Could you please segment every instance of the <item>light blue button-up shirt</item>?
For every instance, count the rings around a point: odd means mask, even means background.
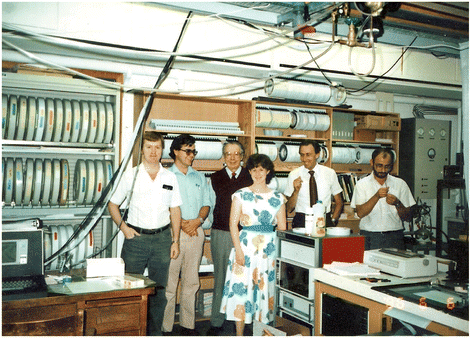
[[[206,178],[203,174],[195,170],[191,167],[188,167],[188,171],[186,175],[184,174],[174,164],[168,169],[176,175],[178,182],[182,203],[180,206],[182,219],[187,220],[199,218],[198,217],[200,209],[205,206],[211,206],[210,197],[210,187]]]

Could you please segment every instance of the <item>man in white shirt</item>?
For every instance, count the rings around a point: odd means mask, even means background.
[[[161,335],[161,328],[166,301],[165,290],[168,278],[168,271],[171,259],[176,259],[179,255],[179,241],[181,222],[180,206],[182,202],[177,179],[175,174],[164,168],[160,163],[164,146],[164,140],[160,133],[149,131],[144,133],[144,139],[142,147],[143,160],[141,164],[124,173],[120,182],[108,205],[109,212],[113,220],[124,234],[125,240],[122,249],[121,256],[125,263],[125,269],[127,273],[142,274],[147,266],[149,276],[156,284],[156,294],[149,297],[148,335]],[[119,207],[126,199],[129,210],[128,220],[123,220]]]
[[[358,181],[355,187],[351,203],[351,207],[355,209],[357,214],[360,219],[360,234],[365,236],[365,250],[369,250],[381,248],[391,248],[404,249],[404,238],[402,221],[411,219],[411,206],[415,205],[415,201],[408,186],[402,179],[389,175],[393,168],[394,164],[394,154],[390,148],[378,148],[373,153],[370,161],[373,171],[370,175]]]
[[[295,210],[296,212],[292,222],[292,228],[305,227],[305,215],[307,208],[311,208],[310,193],[310,186],[309,182],[311,178],[310,172],[313,172],[317,188],[317,200],[321,201],[326,211],[326,226],[336,226],[343,207],[343,200],[341,196],[342,191],[336,174],[334,170],[325,166],[318,164],[317,159],[319,158],[321,149],[319,145],[316,141],[307,139],[302,141],[299,148],[299,152],[301,161],[304,165],[295,169],[289,174],[287,186],[284,194],[288,199],[286,208],[289,213]],[[334,197],[335,205],[334,211],[331,213],[332,196]]]

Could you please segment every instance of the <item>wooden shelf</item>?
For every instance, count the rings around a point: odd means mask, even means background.
[[[307,104],[296,104],[288,103],[223,99],[158,93],[155,97],[150,114],[148,119],[167,119],[179,121],[214,121],[238,123],[239,127],[244,133],[243,135],[230,135],[221,133],[193,132],[189,133],[194,136],[211,136],[217,138],[235,137],[244,145],[246,152],[246,158],[255,152],[257,143],[273,142],[277,145],[288,142],[299,143],[306,139],[314,139],[323,144],[328,149],[329,157],[323,165],[333,168],[338,174],[354,173],[358,176],[370,173],[372,169],[369,163],[362,164],[352,163],[348,164],[340,163],[332,163],[332,147],[337,145],[356,147],[373,147],[386,146],[390,147],[399,155],[399,137],[400,123],[399,114],[387,112],[378,112],[316,106]],[[257,127],[257,109],[261,106],[286,107],[295,110],[306,111],[320,109],[330,117],[330,127],[325,131],[299,130],[291,128],[271,128]],[[349,119],[353,134],[351,140],[333,138],[333,119],[335,112],[352,114]],[[220,170],[224,163],[223,159],[217,160],[195,160],[193,166],[196,170],[205,171],[213,171]],[[302,165],[301,161],[291,162],[282,162],[278,155],[274,162],[276,173],[288,173]],[[370,127],[370,121],[392,121],[396,124],[389,125],[385,122],[379,129],[361,129],[353,126],[355,121],[361,121],[364,127]],[[146,94],[135,96],[136,119],[143,105]],[[265,129],[281,131],[281,136],[272,136],[263,134]],[[398,161],[397,159],[392,174],[397,175]],[[164,160],[165,165],[170,165],[172,160]],[[305,137],[293,137],[289,135],[305,135]],[[177,132],[166,132],[166,134],[180,134]],[[341,128],[341,124],[335,128]]]

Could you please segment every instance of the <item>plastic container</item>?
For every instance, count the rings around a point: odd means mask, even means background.
[[[312,208],[308,208],[306,209],[305,218],[305,226],[306,234],[312,235],[311,234],[313,233],[313,229],[315,226],[315,222],[314,209]]]
[[[311,230],[311,236],[316,237],[324,237],[326,232],[325,229],[325,209],[321,201],[317,201],[317,203],[311,208],[312,210],[312,222],[313,224]],[[306,218],[307,219],[307,215]]]

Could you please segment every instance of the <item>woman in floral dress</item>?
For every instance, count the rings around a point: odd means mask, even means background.
[[[273,164],[267,155],[260,154],[254,154],[247,160],[247,168],[253,180],[253,185],[239,190],[233,194],[230,221],[230,230],[234,247],[230,255],[221,307],[221,312],[226,314],[226,319],[236,321],[236,335],[243,336],[245,324],[250,324],[254,319],[267,324],[274,320],[275,272],[275,260],[276,256],[275,239],[275,225],[278,230],[286,230],[285,198],[281,193],[271,190],[267,185],[275,174]],[[242,230],[238,231],[241,224]]]

